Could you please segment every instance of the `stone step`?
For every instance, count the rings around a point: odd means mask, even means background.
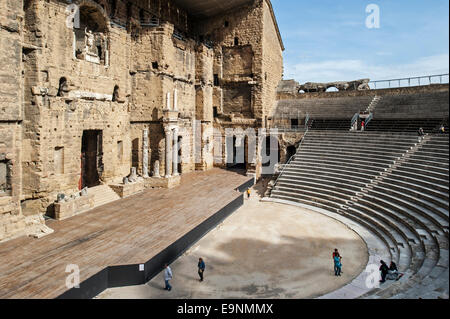
[[[292,168],[284,170],[283,177],[279,179],[281,180],[285,177],[291,180],[300,180],[304,179],[309,180],[311,179],[316,180],[324,180],[329,181],[335,183],[342,183],[347,185],[351,188],[360,189],[367,186],[370,182],[370,179],[366,178],[366,179],[359,178],[355,176],[342,174],[336,174],[328,171],[324,172],[313,170],[300,170]]]
[[[440,222],[438,223],[442,226],[448,225],[448,202],[443,201],[435,197],[428,196],[421,192],[414,191],[413,189],[409,189],[382,182],[372,189],[401,198],[406,201],[410,201],[416,205],[420,206],[427,210],[427,212],[431,211],[434,218]]]
[[[354,155],[338,154],[340,153],[331,154],[316,152],[318,153],[309,152],[305,153],[299,152],[295,159],[295,163],[299,160],[305,159],[310,160],[320,160],[318,161],[326,160],[336,162],[342,162],[359,164],[368,165],[386,168],[394,164],[394,159],[380,159],[365,157]]]
[[[88,193],[94,195],[94,208],[97,207],[102,206],[104,205],[115,201],[121,199],[121,197],[116,193],[107,185],[98,185],[100,186],[93,187],[88,189]]]
[[[398,158],[403,156],[404,152],[410,148],[399,151],[399,149],[396,149],[391,152],[387,149],[379,148],[373,149],[368,145],[363,146],[359,147],[354,145],[349,147],[332,146],[320,145],[314,145],[302,144],[299,150],[301,152],[313,152],[317,151],[321,152],[340,153],[351,154],[355,154],[359,155],[363,157],[376,156],[381,156],[381,158],[387,157],[388,158]]]
[[[448,185],[449,180],[448,177],[448,173],[444,175],[442,170],[437,171],[431,166],[427,167],[423,166],[420,166],[406,162],[400,166],[395,169],[396,172],[402,174],[406,174],[408,173],[418,177],[423,178],[423,176],[428,177],[427,181],[428,180],[433,181],[437,183],[445,183]]]

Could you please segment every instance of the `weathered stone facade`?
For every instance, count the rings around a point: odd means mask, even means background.
[[[140,176],[156,178],[144,185],[173,185],[179,174],[225,165],[227,158],[225,128],[258,128],[267,126],[267,117],[275,106],[276,88],[282,76],[282,56],[283,46],[271,5],[269,0],[239,1],[240,6],[214,16],[199,15],[177,5],[177,0],[73,0],[31,0],[15,1],[0,1],[0,179],[0,241],[29,233],[29,226],[42,223],[44,214],[55,217],[54,204],[58,194],[72,194],[86,187],[120,184],[134,166]],[[247,163],[248,172],[257,174],[260,163]],[[215,142],[213,129],[223,138]],[[221,156],[214,155],[219,147],[222,152]],[[169,181],[159,183],[158,177]]]

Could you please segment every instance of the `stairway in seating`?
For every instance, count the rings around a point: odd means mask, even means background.
[[[420,141],[414,146],[411,147],[411,149],[406,151],[400,159],[394,162],[394,164],[380,175],[375,177],[369,185],[367,185],[363,192],[367,191],[369,189],[373,189],[373,186],[375,186],[382,182],[384,178],[389,177],[391,173],[395,170],[400,166],[419,150],[426,142],[430,140],[430,136],[428,135],[427,135]],[[360,196],[356,195],[358,196],[356,197],[362,197]]]
[[[366,110],[366,113],[373,113],[373,112],[381,99],[382,99],[381,97],[376,95],[370,103]]]
[[[93,187],[88,189],[88,194],[93,194],[94,196],[94,208],[113,202],[122,198],[116,193],[107,185],[98,185],[100,186]]]

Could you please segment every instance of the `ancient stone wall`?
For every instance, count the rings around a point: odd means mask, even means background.
[[[76,2],[80,7],[81,25],[90,23],[102,26],[97,29],[95,44],[89,45],[89,34],[83,30],[86,42],[81,47],[82,53],[78,52],[79,30],[67,24],[67,3],[56,1],[31,1],[26,13],[27,19],[25,26],[30,48],[27,53],[24,63],[25,75],[25,133],[24,142],[27,155],[23,157],[24,177],[24,205],[28,214],[46,213],[59,192],[69,194],[80,189],[81,169],[82,161],[81,157],[83,132],[96,130],[101,132],[102,142],[102,166],[98,182],[108,183],[128,174],[130,167],[129,111],[127,98],[130,94],[131,85],[129,73],[130,49],[130,37],[127,31],[109,24],[107,7],[92,1],[85,0]],[[91,12],[88,17],[83,17],[83,10]]]
[[[71,2],[60,0],[36,0],[0,1],[0,241],[26,233],[28,227],[42,222],[43,214],[53,215],[54,203],[60,193],[71,195],[86,186],[121,183],[134,166],[140,175],[147,176],[159,171],[159,176],[173,175],[172,185],[180,173],[211,169],[214,164],[214,150],[221,148],[223,161],[226,157],[225,138],[215,145],[213,126],[225,137],[225,128],[257,128],[263,124],[263,120],[275,97],[274,90],[282,71],[280,42],[267,0],[256,0],[251,4],[205,20],[197,19],[171,1],[161,0],[75,0]],[[252,172],[257,172],[257,164],[246,168]]]
[[[284,49],[283,45],[280,41],[278,32],[277,23],[274,19],[273,12],[269,6],[271,4],[265,1],[264,2],[263,37],[263,88],[262,92],[263,114],[263,121],[262,126],[267,128],[268,124],[267,118],[271,115],[276,104],[276,95],[277,87],[283,76],[283,59],[282,52]]]
[[[215,90],[215,104],[223,96],[222,104],[219,110],[226,115],[232,114],[237,117],[250,118],[261,112],[263,106],[260,99],[262,82],[262,33],[263,1],[258,1],[238,9],[204,21],[198,25],[196,32],[206,39],[213,42],[215,55],[221,58],[215,59],[214,73],[218,78],[222,90]],[[242,107],[236,108],[233,96],[241,100]]]
[[[23,234],[26,224],[24,216],[21,212],[20,205],[22,174],[21,164],[22,148],[22,129],[23,111],[22,107],[23,95],[23,84],[21,72],[22,68],[22,41],[23,33],[21,21],[23,20],[22,1],[0,1],[0,113],[0,241],[4,239],[9,238]]]

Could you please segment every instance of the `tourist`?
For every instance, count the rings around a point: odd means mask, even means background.
[[[341,258],[339,251],[338,253],[338,249],[335,249],[332,255],[333,262],[335,257],[335,256],[339,257],[339,261],[341,266],[340,273],[343,273],[342,268],[342,256]]]
[[[335,255],[334,258],[334,266],[335,276],[341,276],[342,265],[341,262],[341,257],[340,257],[337,255]]]
[[[364,119],[361,123],[361,131],[364,131],[365,129],[365,123]]]
[[[170,281],[173,277],[173,275],[171,269],[168,264],[165,264],[165,270],[164,274],[165,284],[165,290],[171,291],[172,290],[172,286],[170,285]]]
[[[338,249],[335,249],[332,255],[333,260],[335,256],[338,256],[340,258],[341,257],[338,251]]]
[[[391,261],[388,272],[386,278],[388,280],[394,280],[398,281],[402,276],[403,278],[403,274],[399,273],[398,271],[397,264],[396,266],[395,262]]]
[[[419,141],[422,141],[425,134],[424,131],[422,127],[420,127],[418,131]]]
[[[247,198],[250,199],[251,191],[249,187],[247,190]]]
[[[204,279],[203,275],[204,277],[205,266],[206,268],[205,263],[202,258],[199,258],[198,267],[198,273],[200,278],[200,282],[202,282]]]
[[[381,278],[380,282],[383,283],[386,281],[386,277],[388,273],[389,269],[386,263],[382,260],[380,261],[381,265],[379,269],[381,273]]]
[[[440,133],[445,134],[445,126],[443,125],[441,125],[440,129]]]
[[[425,134],[423,128],[421,128],[423,127],[419,128],[418,135],[420,137],[424,136]]]

